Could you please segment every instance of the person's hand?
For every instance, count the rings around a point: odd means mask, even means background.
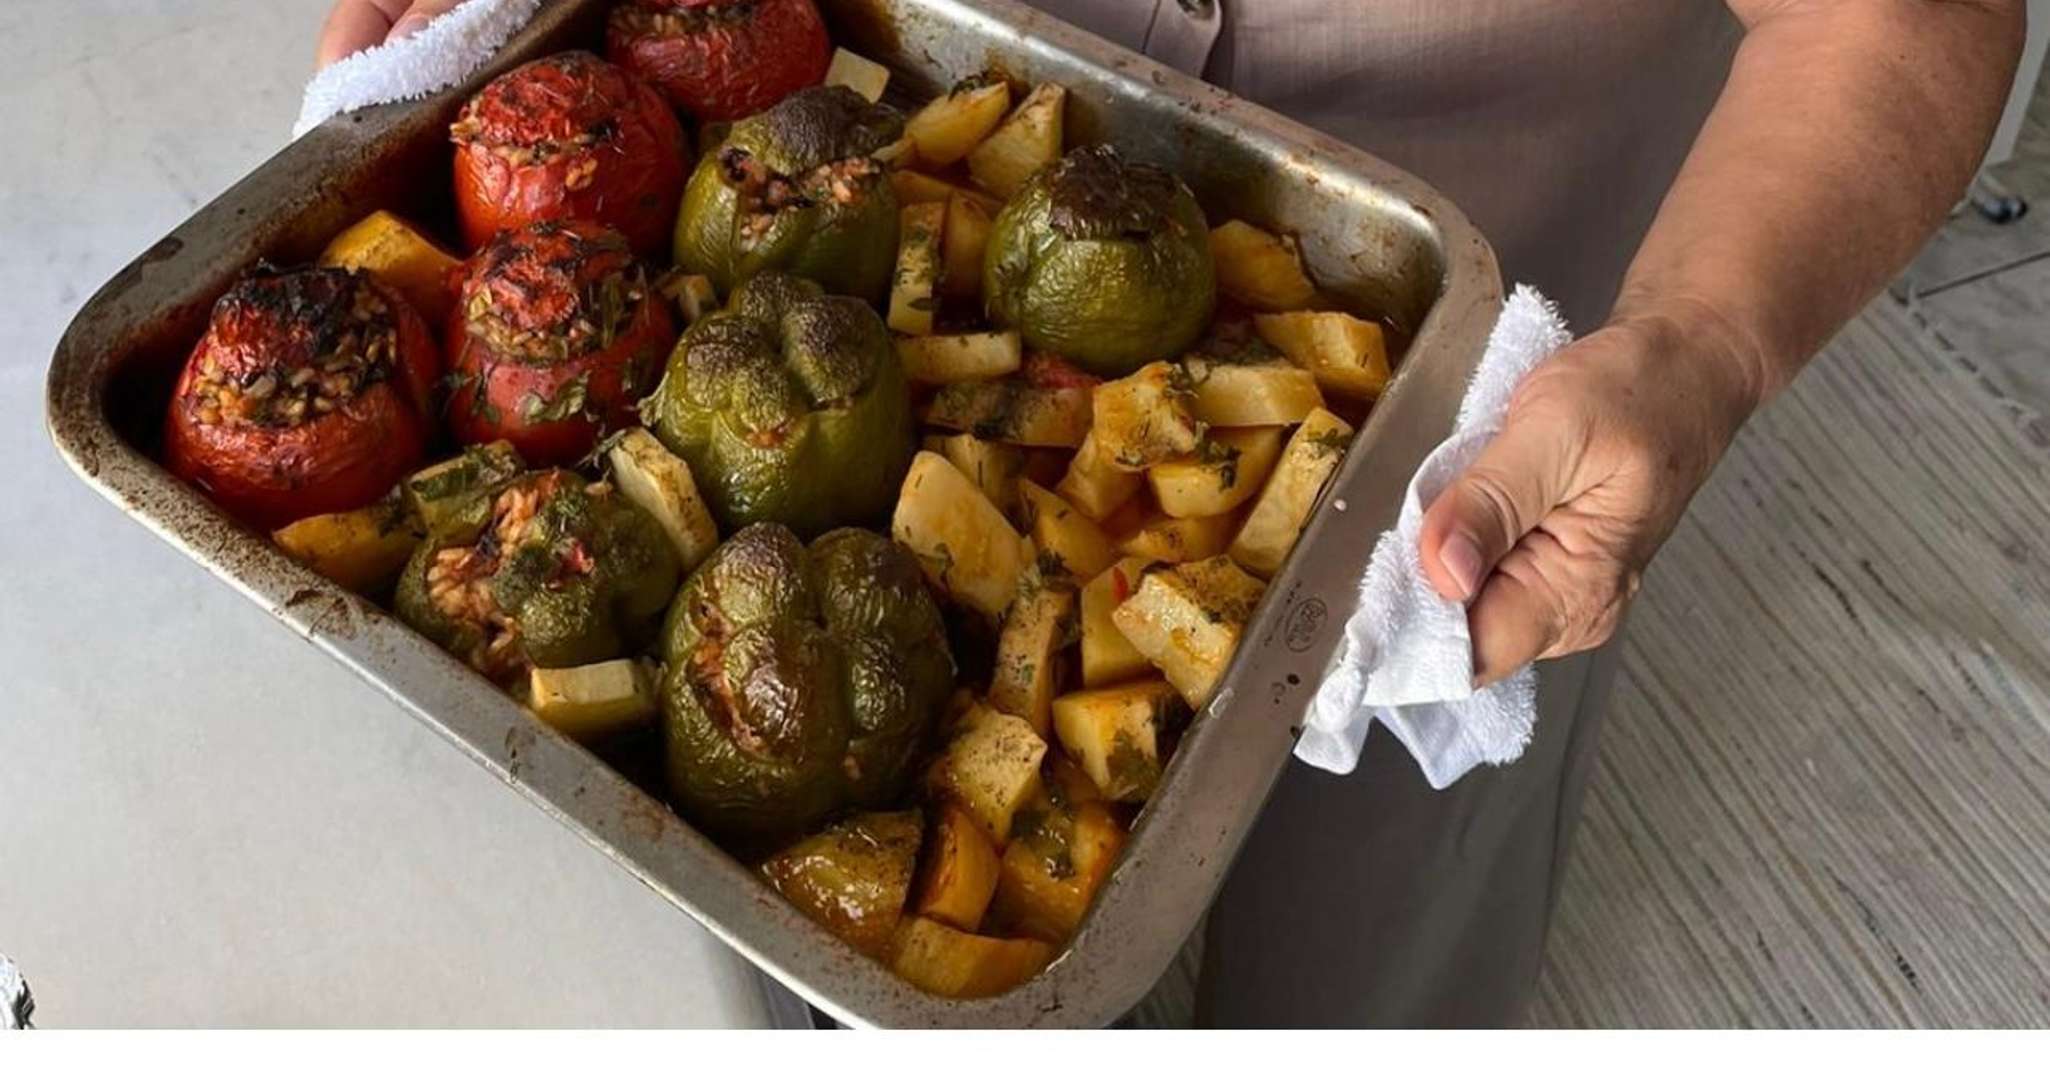
[[[316,69],[321,68],[371,46],[414,35],[435,17],[459,5],[464,0],[337,0],[322,29],[317,48]]]
[[[1493,683],[1534,659],[1557,657],[1598,646],[1614,633],[1649,561],[1759,398],[1760,387],[1746,351],[1717,339],[1727,331],[1662,317],[1617,321],[1560,351],[1519,384],[1501,431],[1464,474],[1427,507],[1418,545],[1426,575],[1442,597],[1468,603],[1477,684]]]

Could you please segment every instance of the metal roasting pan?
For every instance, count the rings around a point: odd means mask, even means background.
[[[1301,715],[1354,603],[1357,574],[1375,537],[1393,523],[1407,476],[1447,429],[1498,309],[1501,287],[1493,253],[1461,212],[1425,183],[1367,154],[1009,0],[821,0],[836,42],[890,66],[894,94],[914,101],[981,69],[1067,86],[1070,142],[1107,141],[1183,176],[1215,219],[1232,216],[1297,234],[1313,276],[1347,303],[1386,317],[1413,338],[1391,387],[1375,408],[1286,568],[1272,584],[1216,697],[1189,733],[1087,920],[1055,964],[1027,984],[997,998],[955,1002],[919,992],[833,938],[652,796],[380,609],[299,567],[152,461],[171,383],[216,298],[259,257],[286,264],[311,260],[333,234],[373,208],[388,208],[451,231],[447,126],[463,99],[500,71],[561,48],[598,46],[608,0],[554,2],[468,83],[426,99],[338,117],[279,153],[121,270],[82,309],[57,346],[46,387],[50,434],[66,460],[91,486],[463,750],[780,981],[847,1024],[887,1026],[1103,1026],[1146,994],[1205,911],[1289,756]]]

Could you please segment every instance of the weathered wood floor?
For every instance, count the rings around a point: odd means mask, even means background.
[[[1629,627],[1625,660],[1530,1023],[1545,1026],[1727,1026],[2050,1025],[2050,261],[2022,250],[2023,261],[1925,297],[1882,298],[1842,334],[1788,394],[1749,426],[1653,569]],[[2038,195],[2033,216],[1996,239],[2050,251],[2050,196]]]

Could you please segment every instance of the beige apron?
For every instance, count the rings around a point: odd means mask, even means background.
[[[1365,148],[1427,179],[1465,209],[1495,246],[1508,279],[1538,284],[1583,332],[1601,324],[1626,267],[1726,74],[1738,31],[1720,0],[1030,0],[1083,27]],[[1531,749],[1513,767],[1477,770],[1444,793],[1431,791],[1402,747],[1377,729],[1355,773],[1342,779],[1293,764],[1278,786],[1210,917],[1197,1019],[1213,1025],[1514,1025],[1536,982],[1547,924],[1615,665],[1611,647],[1541,667],[1539,726]]]

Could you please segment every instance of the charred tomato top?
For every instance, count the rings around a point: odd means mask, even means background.
[[[827,32],[814,0],[628,0],[614,8],[608,23],[607,50],[609,58],[655,84],[676,107],[704,121],[732,121],[764,110],[793,91],[822,81],[831,57]]]
[[[571,51],[530,62],[495,79],[467,103],[450,131],[456,145],[455,182],[458,217],[469,246],[480,247],[496,232],[539,220],[578,219],[597,221],[620,230],[639,254],[655,255],[668,235],[691,160],[682,127],[659,94],[643,80],[587,52]]]
[[[398,295],[368,275],[329,267],[279,272],[262,266],[216,302],[208,325],[176,383],[166,420],[165,461],[172,473],[193,483],[239,519],[269,530],[311,515],[354,509],[374,502],[421,461],[430,435],[432,393],[440,371],[440,356],[423,321]]]
[[[538,222],[498,234],[463,265],[457,307],[447,327],[451,362],[449,423],[456,437],[467,444],[506,439],[533,465],[572,464],[588,454],[603,432],[633,425],[635,401],[651,386],[677,334],[671,315],[620,233],[587,221]]]

